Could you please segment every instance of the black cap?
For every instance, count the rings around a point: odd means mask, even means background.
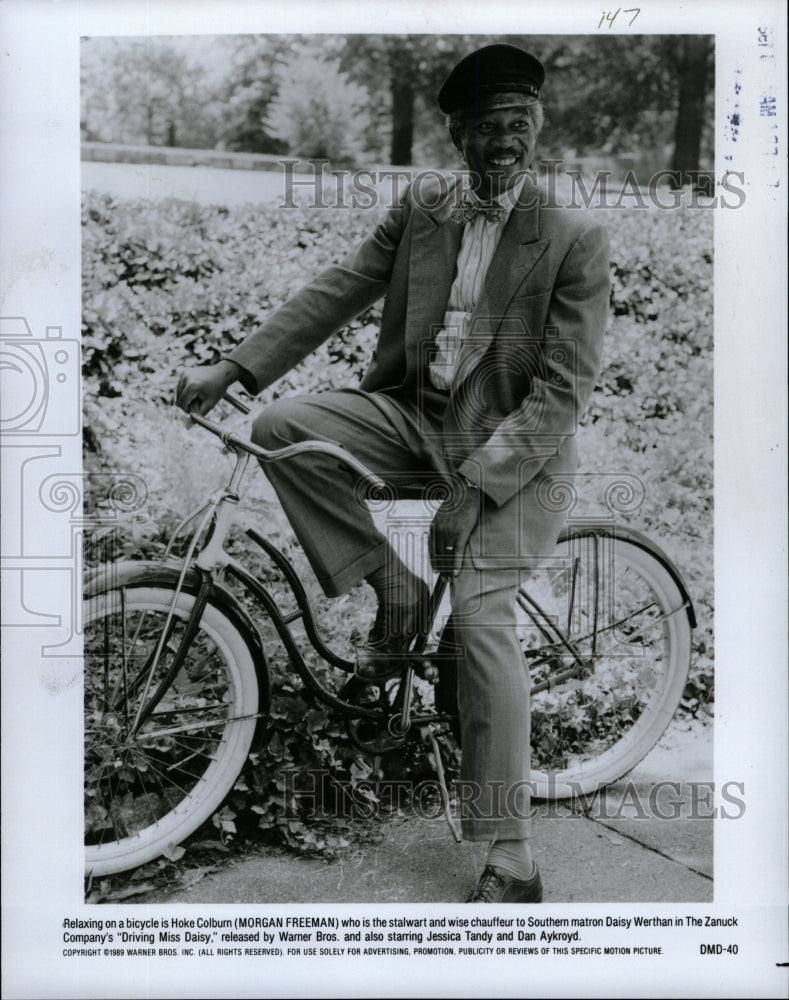
[[[478,49],[462,59],[450,72],[438,93],[438,105],[446,115],[459,110],[472,110],[485,98],[491,94],[505,92],[513,95],[514,101],[524,97],[526,101],[538,99],[545,76],[544,67],[534,56],[516,46],[505,43],[497,43]]]

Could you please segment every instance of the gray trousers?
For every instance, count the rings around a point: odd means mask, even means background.
[[[529,573],[523,568],[497,564],[492,568],[479,568],[471,562],[471,540],[459,575],[451,582],[451,607],[458,648],[458,695],[462,742],[460,798],[462,834],[466,840],[524,839],[530,836],[529,758],[530,750],[529,677],[516,633],[515,590]],[[339,443],[395,488],[413,484],[429,490],[448,471],[441,452],[440,427],[447,396],[435,391],[417,399],[353,390],[343,390],[280,400],[268,406],[254,422],[252,438],[259,446],[273,450],[301,440],[320,439]],[[386,563],[392,548],[374,523],[353,473],[337,460],[314,454],[263,466],[326,595],[340,596]],[[554,515],[553,545],[563,519]],[[485,510],[476,531],[484,531]]]

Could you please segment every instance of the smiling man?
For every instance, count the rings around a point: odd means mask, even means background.
[[[437,97],[469,172],[450,183],[433,174],[417,178],[374,232],[338,264],[324,269],[219,364],[183,374],[176,398],[181,408],[207,413],[234,380],[259,393],[379,298],[386,295],[376,349],[359,387],[276,401],[254,421],[253,440],[271,450],[305,439],[336,440],[393,485],[448,483],[452,494],[434,516],[429,538],[432,565],[451,574],[452,640],[455,649],[463,753],[459,794],[464,839],[491,841],[485,869],[468,899],[473,902],[540,902],[543,886],[530,847],[529,752],[529,680],[516,630],[516,589],[554,548],[564,517],[549,501],[553,478],[576,470],[575,430],[599,371],[609,287],[607,240],[602,228],[573,211],[548,205],[528,172],[544,117],[540,97],[545,72],[536,57],[510,44],[497,44],[472,52],[451,71]],[[400,561],[359,500],[355,482],[332,461],[318,456],[264,466],[325,593],[337,597],[365,579],[377,593],[378,611],[366,643],[358,650],[356,673],[376,685],[396,673],[417,630],[427,587],[423,579]]]
[[[449,128],[453,141],[463,156],[470,171],[472,187],[482,199],[497,197],[520,180],[531,165],[538,135],[542,127],[544,115],[539,98],[545,73],[538,60],[514,46],[501,44],[487,47],[469,55],[456,66],[439,91],[438,102],[440,109],[449,115]]]

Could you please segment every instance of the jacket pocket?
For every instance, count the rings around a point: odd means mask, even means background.
[[[549,296],[552,292],[552,287],[548,287],[543,290],[532,291],[530,287],[531,282],[527,279],[524,285],[524,290],[517,293],[510,299],[511,304],[514,303],[530,301]]]

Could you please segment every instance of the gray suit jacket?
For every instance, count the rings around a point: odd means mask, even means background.
[[[445,418],[443,449],[449,465],[476,481],[499,508],[545,475],[576,468],[574,433],[599,371],[609,295],[608,239],[604,229],[576,210],[547,205],[544,194],[527,179],[503,232],[472,319],[471,335],[464,341]],[[418,392],[424,383],[435,334],[442,326],[463,229],[449,217],[457,199],[456,183],[441,181],[432,173],[418,177],[371,235],[337,264],[324,269],[228,356],[250,372],[257,392],[273,382],[380,297],[386,295],[377,347],[359,388],[369,391]]]

